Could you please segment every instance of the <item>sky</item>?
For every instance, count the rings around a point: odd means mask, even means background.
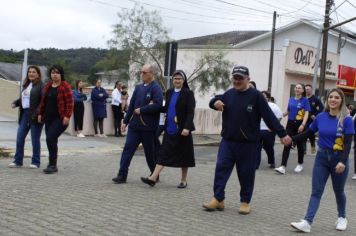
[[[158,10],[162,18],[162,23],[169,31],[169,36],[173,39],[180,39],[238,30],[271,30],[273,11],[277,11],[278,16],[276,24],[277,28],[302,18],[309,19],[318,24],[322,23],[325,10],[325,0],[248,0],[146,0],[0,0],[0,28],[1,32],[0,43],[0,49],[20,51],[26,48],[40,49],[50,47],[64,49],[85,47],[100,48],[108,48],[107,42],[112,36],[112,26],[120,21],[116,14],[124,9],[132,9],[135,3],[139,3],[149,10]],[[335,0],[332,9],[331,17],[334,24],[356,16],[356,0]],[[345,25],[346,28],[356,34],[356,21]]]

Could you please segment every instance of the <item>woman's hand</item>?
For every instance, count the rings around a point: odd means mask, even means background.
[[[65,126],[69,124],[70,119],[68,117],[64,117],[63,120],[63,125]]]
[[[16,108],[16,104],[14,103],[12,103],[11,106],[12,108]]]
[[[298,133],[299,133],[303,132],[304,128],[304,126],[305,125],[301,124],[298,129]]]
[[[338,174],[339,174],[343,173],[345,169],[345,165],[341,162],[338,162],[338,163],[335,168],[335,172]]]
[[[182,136],[188,136],[189,134],[189,130],[187,129],[183,129],[181,133]]]

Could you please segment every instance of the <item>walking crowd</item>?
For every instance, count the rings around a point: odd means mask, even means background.
[[[287,110],[283,113],[273,101],[271,94],[267,91],[259,91],[255,83],[251,81],[249,69],[243,66],[234,66],[231,76],[232,87],[222,94],[214,96],[209,103],[210,108],[222,113],[222,137],[217,155],[213,186],[213,197],[202,206],[207,211],[224,210],[225,187],[235,166],[240,186],[239,213],[245,215],[250,213],[256,173],[260,166],[262,148],[266,151],[269,167],[284,176],[291,149],[298,148],[298,164],[293,171],[300,174],[303,170],[303,161],[306,150],[306,140],[310,140],[312,154],[316,154],[312,174],[311,195],[304,219],[298,222],[292,222],[291,226],[301,232],[310,232],[327,181],[330,176],[336,199],[337,211],[336,229],[342,231],[347,229],[345,186],[349,169],[349,157],[353,136],[356,143],[355,127],[356,121],[352,113],[347,110],[344,93],[339,89],[332,89],[327,95],[325,105],[312,93],[312,85],[296,84],[294,91],[295,96],[289,99]],[[177,69],[172,76],[173,87],[164,92],[155,80],[158,71],[153,65],[145,64],[140,71],[142,82],[136,86],[128,104],[128,94],[126,86],[118,81],[113,88],[111,106],[114,118],[114,135],[121,138],[127,130],[126,142],[120,158],[118,172],[112,181],[117,184],[127,183],[130,163],[140,143],[142,143],[149,171],[147,175],[140,177],[143,183],[153,187],[159,182],[160,174],[165,167],[181,168],[181,177],[176,188],[185,189],[188,185],[188,168],[195,166],[195,162],[192,133],[195,129],[194,114],[196,103],[193,91],[189,88],[186,73]],[[20,108],[19,125],[17,132],[16,151],[13,162],[8,167],[23,167],[25,138],[30,130],[33,152],[30,167],[36,169],[40,167],[40,138],[43,126],[45,126],[46,142],[49,154],[47,167],[42,171],[48,175],[58,172],[57,162],[58,156],[58,138],[67,129],[72,113],[74,117],[74,127],[77,137],[84,138],[83,129],[84,103],[87,99],[82,89],[82,81],[76,81],[74,90],[65,80],[64,71],[60,65],[54,65],[49,70],[50,80],[44,85],[39,67],[28,66],[27,75],[22,87],[20,97],[11,106]],[[103,119],[107,117],[106,99],[110,96],[101,85],[101,81],[97,80],[90,96],[93,111],[95,136],[104,137]],[[276,134],[284,146],[281,165],[276,168],[274,147]],[[287,126],[283,127],[280,122],[283,117],[288,117]],[[157,138],[164,131],[162,143]],[[165,114],[165,119],[160,119],[160,114]],[[318,137],[316,149],[316,132]],[[354,168],[356,174],[356,160]],[[356,179],[356,175],[351,178]]]

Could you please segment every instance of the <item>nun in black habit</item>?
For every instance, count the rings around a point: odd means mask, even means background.
[[[176,187],[181,188],[185,188],[187,185],[187,179],[188,167],[195,167],[195,162],[193,144],[193,140],[191,132],[195,130],[195,127],[193,121],[196,101],[195,103],[194,93],[189,89],[186,76],[183,70],[178,70],[173,73],[172,78],[174,88],[168,89],[166,93],[166,102],[164,108],[164,112],[166,112],[165,131],[157,159],[155,169],[151,176],[147,177],[141,177],[141,180],[152,187],[156,184],[157,178],[164,167],[176,167],[181,168],[182,174],[180,184]]]

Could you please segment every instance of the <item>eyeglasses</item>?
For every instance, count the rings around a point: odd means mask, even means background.
[[[245,78],[245,77],[237,75],[235,75],[235,77],[234,75],[232,79],[237,80],[244,80]]]
[[[144,74],[151,73],[151,71],[140,71],[141,74]]]

